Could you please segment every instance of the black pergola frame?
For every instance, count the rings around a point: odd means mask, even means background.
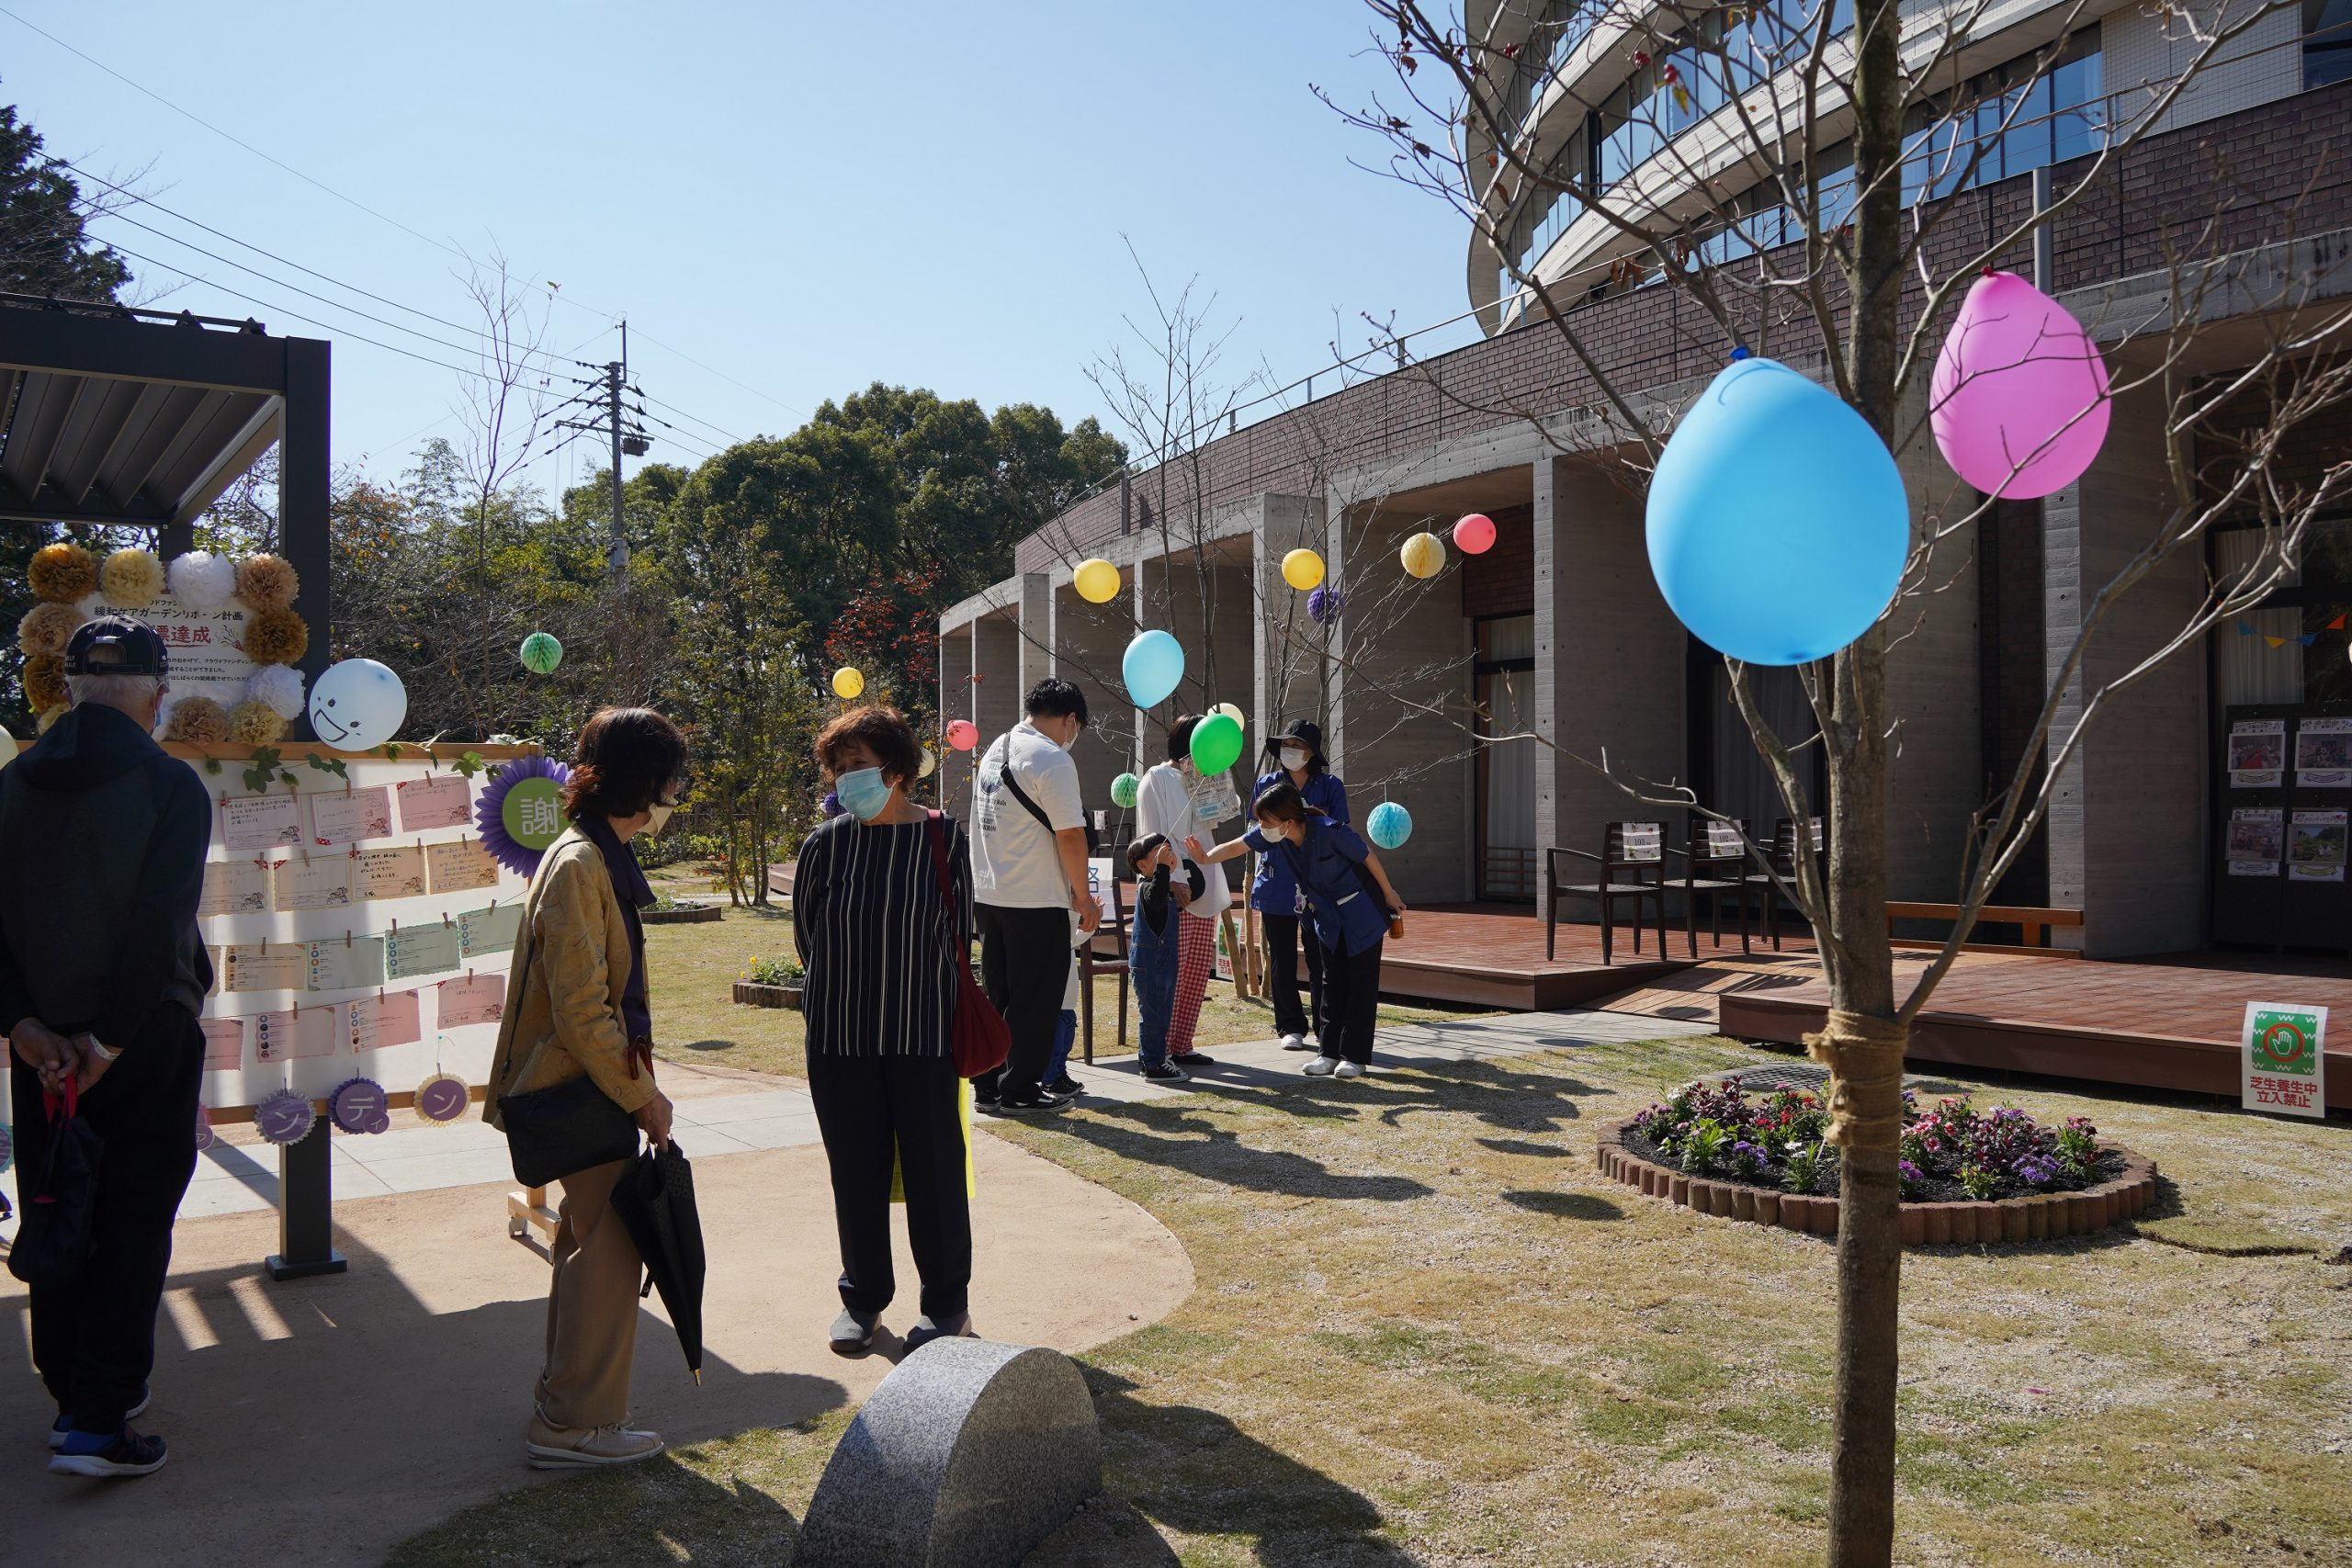
[[[313,633],[300,667],[308,683],[325,669],[332,642],[329,547],[332,344],[325,340],[269,336],[259,323],[0,292],[0,524],[133,526],[153,531],[158,555],[167,560],[193,547],[195,519],[275,445],[279,448],[279,551],[300,574],[296,608]],[[169,461],[194,472],[177,493],[154,494],[154,477]],[[41,410],[24,406],[35,389],[48,396]],[[307,723],[298,719],[291,734],[307,737]]]

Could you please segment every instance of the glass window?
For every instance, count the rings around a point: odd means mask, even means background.
[[[2307,90],[2352,79],[2352,0],[2305,0],[2304,11],[2303,84]]]

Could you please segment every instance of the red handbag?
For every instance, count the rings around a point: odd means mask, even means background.
[[[957,995],[950,1029],[950,1048],[959,1077],[975,1078],[1002,1066],[1010,1053],[1010,1030],[1004,1019],[972,976],[968,952],[956,952],[957,899],[948,866],[941,812],[928,812],[927,834],[936,878],[947,915],[947,931],[957,984]]]

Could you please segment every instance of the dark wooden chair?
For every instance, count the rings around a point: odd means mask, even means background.
[[[1768,928],[1774,951],[1781,950],[1781,912],[1784,900],[1793,908],[1793,900],[1785,900],[1782,889],[1795,885],[1799,852],[1798,825],[1791,818],[1778,818],[1769,854],[1769,870],[1753,873],[1745,880],[1760,897],[1760,914]],[[1809,851],[1815,857],[1816,871],[1826,886],[1826,836],[1823,818],[1814,817],[1808,822]]]
[[[1752,952],[1748,860],[1742,821],[1726,823],[1694,818],[1690,826],[1688,849],[1677,852],[1683,862],[1681,877],[1674,884],[1684,895],[1686,936],[1690,956],[1696,959],[1695,912],[1700,897],[1706,897],[1710,908],[1711,938],[1715,947],[1721,947],[1723,905],[1726,895],[1732,895],[1737,908],[1743,953]]]
[[[1124,901],[1122,882],[1114,875],[1109,878],[1110,916],[1078,951],[1080,1005],[1085,1064],[1091,1065],[1094,1060],[1093,1021],[1094,979],[1097,976],[1115,974],[1118,978],[1118,1015],[1116,1043],[1123,1052],[1125,1041],[1131,966],[1127,947],[1128,916]]]
[[[1634,951],[1642,952],[1642,902],[1655,900],[1659,960],[1666,958],[1666,942],[1663,824],[1657,822],[1611,822],[1604,829],[1604,850],[1600,855],[1556,846],[1546,850],[1545,893],[1547,960],[1556,958],[1557,906],[1565,898],[1589,899],[1600,908],[1604,965],[1613,962],[1613,936],[1617,905],[1628,899],[1634,903]],[[1599,864],[1599,880],[1592,882],[1572,882],[1563,878],[1572,858]]]

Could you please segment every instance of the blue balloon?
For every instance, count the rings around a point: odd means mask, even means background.
[[[1374,845],[1383,850],[1394,850],[1403,846],[1412,832],[1411,818],[1406,808],[1392,802],[1384,802],[1373,809],[1366,821],[1366,832]]]
[[[1828,390],[1780,363],[1751,356],[1721,371],[1674,432],[1657,464],[1646,502],[1646,538],[1653,572],[1666,601],[1691,633],[1724,654],[1761,665],[1791,665],[1826,658],[1857,638],[1883,613],[1897,589],[1910,544],[1910,510],[1901,476],[1886,446],[1858,412]]]
[[[1123,676],[1133,704],[1139,708],[1154,707],[1174,693],[1184,673],[1185,655],[1177,638],[1164,630],[1151,629],[1137,633],[1127,647],[1123,660]]]

